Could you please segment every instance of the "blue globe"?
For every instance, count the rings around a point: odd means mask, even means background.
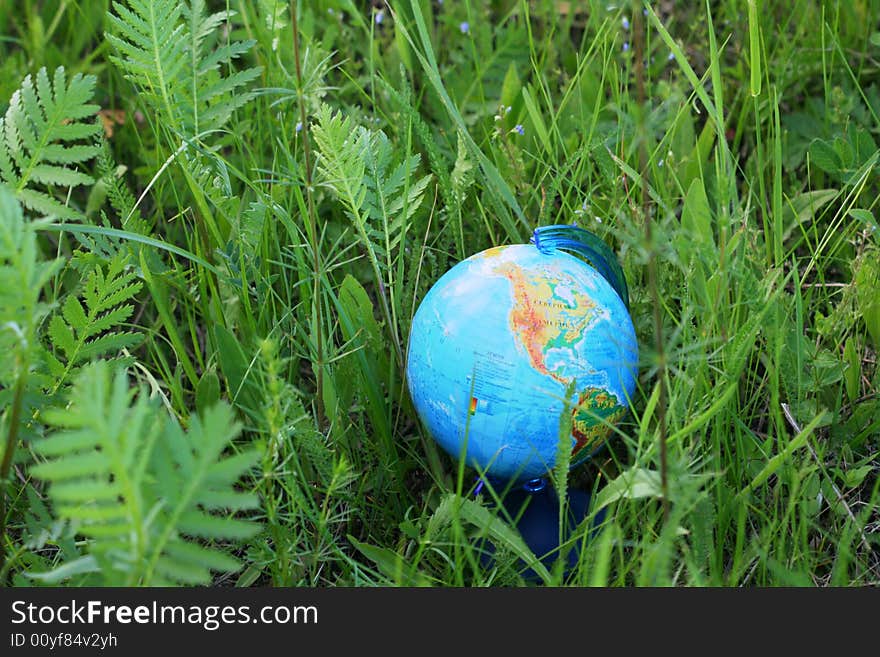
[[[581,463],[603,444],[626,413],[634,391],[638,354],[636,336],[627,307],[610,283],[584,260],[558,249],[539,249],[533,245],[512,245],[492,248],[467,258],[445,273],[428,292],[415,313],[409,338],[407,365],[408,387],[416,412],[433,439],[454,458],[465,457],[466,463],[490,478],[523,481],[540,477],[554,467],[559,449],[571,449],[571,466]],[[568,413],[572,428],[568,446],[561,442],[561,422]]]

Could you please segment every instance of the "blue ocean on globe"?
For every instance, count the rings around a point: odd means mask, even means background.
[[[466,463],[488,477],[521,481],[541,477],[554,467],[560,445],[560,424],[566,412],[571,416],[571,466],[584,461],[603,444],[626,413],[635,388],[638,349],[633,325],[626,305],[609,282],[584,260],[562,250],[540,250],[533,245],[511,245],[492,248],[467,258],[445,273],[427,293],[415,313],[409,339],[407,366],[408,387],[416,411],[430,435],[456,460],[464,455]]]

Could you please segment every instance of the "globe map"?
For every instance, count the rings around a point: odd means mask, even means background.
[[[634,390],[638,351],[631,318],[621,298],[601,275],[582,260],[561,250],[546,254],[530,244],[495,247],[467,258],[444,274],[428,292],[414,316],[409,342],[407,367],[408,387],[416,410],[432,437],[455,459],[465,450],[466,463],[495,478],[525,480],[542,476],[554,466],[560,443],[560,423],[565,412],[571,416],[571,465],[584,461],[603,444],[615,424],[625,415]]]

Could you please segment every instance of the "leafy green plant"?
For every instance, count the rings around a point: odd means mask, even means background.
[[[93,179],[74,166],[88,161],[99,152],[94,139],[102,130],[98,121],[87,122],[83,120],[94,115],[100,107],[90,103],[96,82],[95,75],[76,74],[68,81],[64,67],[57,67],[51,82],[45,67],[39,70],[35,79],[28,75],[12,97],[5,115],[0,121],[0,180],[10,186],[23,204],[34,211],[67,219],[80,217],[81,213],[50,194],[51,187],[69,187],[92,184]],[[43,185],[50,187],[48,192]]]
[[[69,295],[63,304],[61,313],[53,315],[47,330],[54,350],[47,353],[48,368],[55,381],[52,388],[53,393],[83,364],[99,357],[115,356],[123,349],[138,344],[142,338],[137,332],[116,330],[133,314],[134,306],[131,302],[142,286],[133,270],[125,270],[128,254],[118,254],[105,267],[96,262],[88,269],[83,281],[82,300],[75,294]]]
[[[0,462],[0,573],[4,572],[5,559],[7,510],[6,505],[8,480],[22,425],[26,419],[23,414],[24,400],[31,372],[38,355],[38,329],[51,307],[42,301],[43,289],[63,263],[60,259],[45,261],[39,253],[35,225],[25,221],[22,211],[11,190],[0,183],[0,386],[0,409],[3,413],[1,425],[4,435],[2,458]]]
[[[318,166],[326,185],[331,188],[345,207],[371,265],[375,283],[381,291],[379,295],[387,325],[391,333],[400,365],[404,362],[393,304],[389,304],[386,291],[395,289],[397,255],[404,240],[409,222],[421,203],[431,176],[427,175],[413,180],[420,159],[418,155],[410,155],[393,164],[391,144],[384,133],[355,125],[351,117],[334,112],[324,103],[319,110],[313,131],[320,157]]]
[[[140,89],[149,103],[158,113],[157,118],[174,132],[189,138],[220,128],[226,123],[234,111],[252,98],[253,94],[242,89],[260,74],[260,68],[248,68],[225,76],[222,69],[224,65],[248,52],[254,41],[238,41],[220,42],[220,28],[235,14],[229,10],[208,14],[204,0],[181,2],[174,0],[128,0],[127,4],[113,2],[114,13],[107,14],[113,30],[105,35],[117,54],[110,58],[125,72],[125,76]]]
[[[132,387],[125,371],[100,360],[82,369],[71,391],[70,403],[62,409],[46,411],[46,421],[57,430],[33,446],[36,453],[46,460],[30,469],[33,476],[49,483],[49,494],[59,518],[75,523],[78,532],[87,539],[86,554],[47,573],[34,573],[30,576],[46,581],[61,581],[75,575],[90,574],[85,581],[107,585],[135,585],[204,584],[210,582],[212,570],[227,572],[237,570],[239,562],[223,551],[204,542],[251,537],[258,529],[256,522],[230,517],[230,512],[256,507],[257,496],[236,489],[236,482],[260,459],[257,449],[246,449],[230,455],[223,454],[240,430],[229,407],[221,403],[208,408],[201,417],[194,415],[186,432],[143,391]]]

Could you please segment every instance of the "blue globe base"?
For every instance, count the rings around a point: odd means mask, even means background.
[[[501,504],[509,517],[517,520],[516,528],[529,548],[549,570],[560,556],[559,528],[560,522],[560,506],[556,491],[542,479],[534,479],[511,490],[501,499]],[[589,512],[591,496],[584,491],[570,488],[568,494],[566,533],[563,543],[567,543],[574,536],[574,532],[587,516]],[[569,574],[578,564],[584,537],[580,537],[567,547],[565,574]],[[494,561],[495,548],[490,539],[486,539],[481,556],[483,567],[491,567]],[[587,540],[592,539],[605,518],[605,509],[601,509],[594,519]],[[540,580],[538,574],[522,562],[524,570],[521,574],[528,581]]]

